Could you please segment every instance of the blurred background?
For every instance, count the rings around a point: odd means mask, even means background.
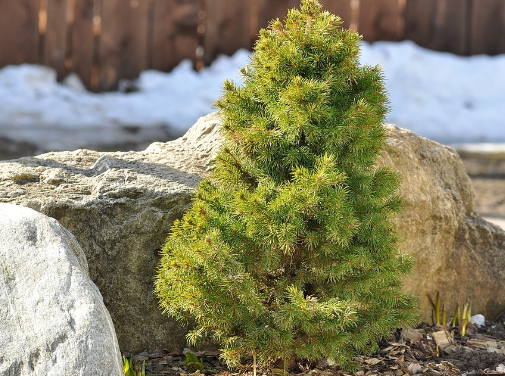
[[[154,141],[167,141],[182,135],[198,118],[212,111],[212,104],[220,94],[222,82],[227,78],[239,80],[236,70],[247,63],[259,31],[275,18],[284,18],[288,9],[300,6],[298,0],[0,0],[0,159],[9,159],[48,151],[87,148],[102,150],[141,150]],[[440,142],[451,144],[459,150],[470,174],[486,199],[486,203],[477,203],[482,213],[505,216],[505,6],[505,0],[320,0],[325,9],[342,17],[343,26],[357,30],[364,38],[362,57],[365,63],[382,65],[385,71],[387,88],[390,94],[392,110],[388,121]]]
[[[59,80],[75,71],[87,89],[94,91],[117,90],[119,79],[136,78],[143,70],[150,69],[168,72],[185,59],[190,59],[197,70],[211,63],[220,54],[231,55],[240,48],[252,49],[259,29],[266,27],[271,19],[284,17],[288,9],[299,6],[300,0],[18,0],[0,2],[0,66],[26,63],[47,65],[55,69]],[[421,47],[463,55],[487,54],[492,55],[505,53],[505,4],[503,0],[319,0],[327,10],[340,16],[344,22],[343,26],[357,30],[367,42],[412,40]]]

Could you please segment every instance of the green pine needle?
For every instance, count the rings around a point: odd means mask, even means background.
[[[225,81],[221,98],[215,103],[222,116],[224,145],[216,160],[213,175],[200,184],[191,209],[173,226],[165,247],[156,282],[156,293],[165,312],[185,323],[192,320],[197,326],[187,335],[192,344],[209,335],[222,347],[221,357],[232,366],[238,364],[243,357],[253,354],[258,363],[296,357],[315,360],[328,356],[349,369],[356,353],[374,351],[379,340],[395,328],[412,324],[417,320],[416,300],[401,291],[401,277],[411,269],[412,260],[398,251],[398,236],[391,221],[401,207],[401,198],[397,192],[401,176],[387,168],[375,166],[385,140],[384,122],[389,104],[380,68],[359,65],[360,35],[341,27],[342,19],[324,11],[317,0],[302,0],[300,9],[291,9],[283,22],[275,20],[260,33],[251,62],[242,69],[243,85]]]

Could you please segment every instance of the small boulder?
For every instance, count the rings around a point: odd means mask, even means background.
[[[98,289],[89,277],[85,254],[73,235],[64,228],[55,220],[28,208],[0,202],[0,375],[103,375],[118,376],[123,374],[120,352],[112,322]]]

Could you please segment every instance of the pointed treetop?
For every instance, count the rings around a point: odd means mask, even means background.
[[[301,12],[313,17],[314,16],[322,11],[323,8],[319,1],[315,0],[302,0],[300,10],[301,8]]]

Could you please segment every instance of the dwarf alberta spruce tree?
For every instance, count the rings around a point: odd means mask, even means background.
[[[330,357],[343,366],[348,365],[355,353],[369,353],[377,348],[377,340],[390,334],[391,329],[411,324],[415,321],[415,300],[401,291],[400,277],[410,269],[410,259],[398,252],[397,235],[389,221],[400,208],[400,199],[396,192],[400,178],[388,169],[375,167],[375,163],[385,139],[384,121],[388,103],[379,67],[359,66],[359,34],[343,29],[339,18],[324,11],[316,0],[303,0],[300,10],[290,10],[284,24],[277,20],[261,33],[250,64],[242,69],[244,83],[240,86],[226,81],[223,95],[217,103],[222,115],[224,143],[212,176],[201,183],[190,211],[173,226],[165,247],[156,283],[156,289],[161,305],[168,314],[182,321],[197,323],[187,337],[192,343],[209,334],[222,345],[222,358],[235,365],[243,355],[252,355],[262,361],[296,357],[310,359]]]

